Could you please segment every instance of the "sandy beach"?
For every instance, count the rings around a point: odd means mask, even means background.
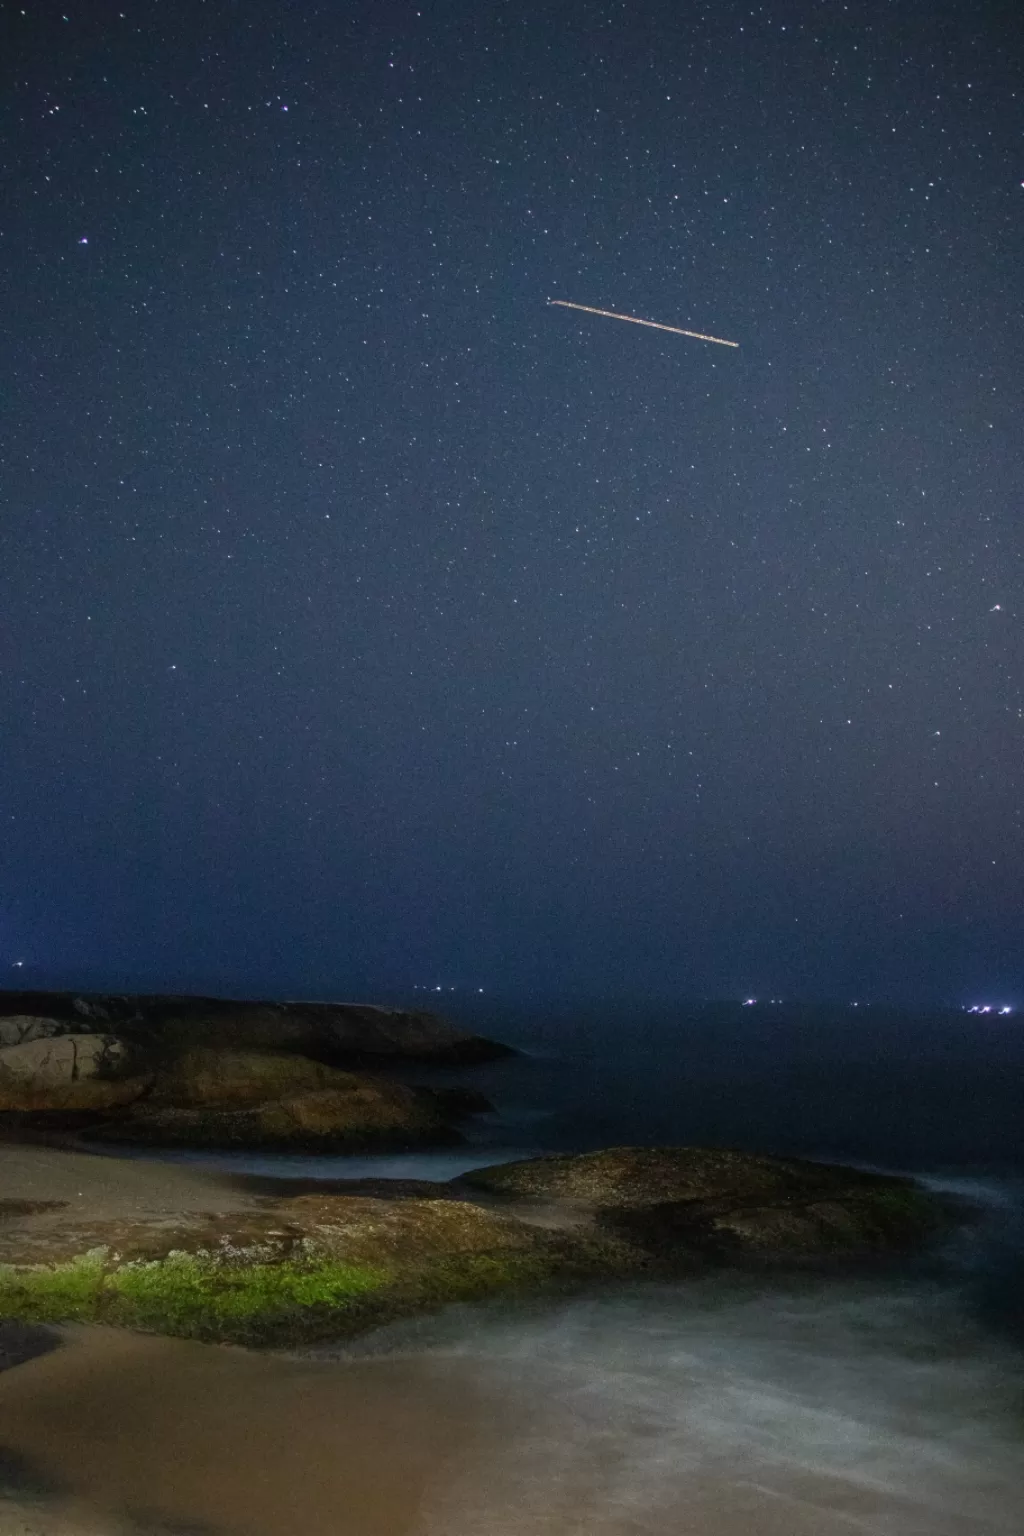
[[[66,1233],[80,1232],[80,1248],[88,1248],[89,1232],[102,1224],[144,1221],[158,1229],[178,1228],[184,1219],[208,1213],[226,1217],[258,1207],[266,1181],[148,1158],[122,1157],[46,1145],[0,1142],[0,1264],[27,1246],[45,1258],[51,1240],[59,1245]]]
[[[245,1179],[149,1158],[130,1158],[30,1144],[0,1143],[0,1197],[6,1200],[66,1202],[93,1220],[102,1220],[179,1214],[190,1211],[232,1211],[250,1208],[257,1198]]]

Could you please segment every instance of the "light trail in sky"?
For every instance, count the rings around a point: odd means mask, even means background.
[[[699,340],[738,349],[740,343],[632,316],[567,301],[550,299],[547,303],[554,305],[661,330]]]

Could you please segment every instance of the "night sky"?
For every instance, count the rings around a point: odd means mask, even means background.
[[[0,666],[0,984],[221,988],[239,993],[389,996],[440,983],[495,994],[787,994],[1024,1002],[1024,433],[1021,426],[1024,116],[1017,6],[962,0],[750,4],[339,0],[72,0],[5,7],[2,22]],[[738,351],[548,305],[556,297],[738,340]]]

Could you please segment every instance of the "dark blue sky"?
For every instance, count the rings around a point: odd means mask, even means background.
[[[1024,435],[1021,425],[1024,119],[1015,6],[984,3],[500,3],[66,0],[4,11],[0,274],[5,300],[0,568],[0,980],[381,995],[435,982],[516,990],[1023,997]],[[549,297],[596,305],[738,340],[739,352],[548,306]]]

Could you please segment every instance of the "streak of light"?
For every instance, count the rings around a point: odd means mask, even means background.
[[[738,349],[740,343],[632,316],[567,301],[550,299],[549,304],[628,322],[642,326],[661,330],[699,340]]]

